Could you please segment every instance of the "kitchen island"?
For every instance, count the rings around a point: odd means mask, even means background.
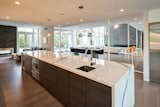
[[[110,61],[100,60],[96,60],[96,64],[92,66],[90,65],[91,61],[87,58],[82,56],[76,56],[69,54],[55,54],[50,51],[31,51],[27,52],[24,52],[22,56],[22,69],[30,75],[39,81],[40,85],[41,84],[66,107],[134,107],[135,101],[134,72],[134,68],[132,65],[119,63]],[[81,70],[76,69],[84,65],[96,68],[88,72],[85,72]]]

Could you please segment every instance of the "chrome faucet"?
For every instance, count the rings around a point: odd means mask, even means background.
[[[91,61],[90,65],[92,66],[96,64],[96,60],[94,61],[93,62],[94,54],[95,54],[91,48],[90,52],[91,51],[90,61]]]
[[[93,61],[94,55],[94,53],[92,49],[86,48],[85,53],[86,58],[87,57],[87,53],[90,49],[91,54],[89,59],[90,61],[90,65],[92,66],[96,64],[96,59],[95,62]]]

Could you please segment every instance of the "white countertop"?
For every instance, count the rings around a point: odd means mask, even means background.
[[[97,68],[89,72],[84,72],[80,70],[77,69],[75,69],[84,65],[86,65],[90,66],[90,61],[85,57],[72,55],[70,54],[54,54],[53,52],[49,51],[28,51],[30,52],[25,52],[23,53],[33,57],[48,63],[59,67],[71,72],[87,78],[111,87],[115,86],[115,85],[129,70],[131,66],[131,65],[126,64],[122,64],[115,62],[111,61],[99,60],[96,61],[97,64],[92,66]]]

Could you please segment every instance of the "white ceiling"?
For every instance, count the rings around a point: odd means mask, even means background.
[[[14,0],[0,0],[0,18],[4,20],[7,15],[11,18],[8,20],[17,21],[37,24],[52,25],[50,26],[57,25],[67,25],[76,24],[80,23],[80,19],[84,19],[84,23],[87,22],[99,21],[104,20],[108,17],[114,18],[118,18],[124,16],[136,16],[140,14],[143,14],[144,11],[152,9],[159,8],[160,6],[160,0],[17,0],[21,2],[21,5],[18,6],[14,5]],[[78,6],[83,4],[84,8],[85,9],[79,11]],[[125,11],[122,13],[119,11],[122,7]],[[60,15],[63,13],[65,15]],[[48,18],[49,19],[51,20],[49,22]]]
[[[32,24],[28,22],[29,23],[15,21],[10,21],[4,20],[0,20],[0,25],[14,26],[21,27],[35,27],[33,28],[37,27],[41,27],[41,25],[33,24]]]
[[[144,27],[143,20],[143,15],[141,14],[134,16],[128,16],[124,17],[124,16],[120,18],[121,17],[116,18],[112,18],[110,21],[110,25],[113,26],[119,24],[128,24],[138,29],[139,30],[143,31]],[[80,29],[90,28],[100,26],[108,26],[108,24],[107,20],[105,21],[99,21],[93,22],[83,23],[72,25],[56,26],[59,28],[68,30],[77,29],[79,30]]]

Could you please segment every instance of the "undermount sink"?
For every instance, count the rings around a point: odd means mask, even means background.
[[[96,68],[88,66],[84,65],[86,66],[82,66],[78,68],[76,69],[78,69],[85,72],[88,72],[92,70],[96,69]]]

